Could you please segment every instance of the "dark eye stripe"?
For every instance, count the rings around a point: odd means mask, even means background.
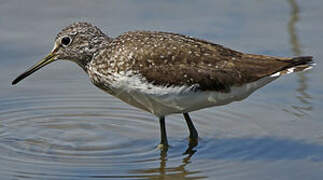
[[[61,43],[66,46],[70,44],[69,43],[71,42],[71,39],[68,37],[64,37],[63,39],[62,37]]]

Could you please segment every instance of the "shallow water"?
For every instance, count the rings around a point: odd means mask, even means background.
[[[162,1],[156,2],[128,1],[80,1],[72,0],[67,2],[3,0],[0,4],[0,121],[0,179],[99,179],[103,178],[152,179],[323,179],[323,94],[322,71],[323,11],[323,5],[319,0],[307,1],[281,0],[265,1],[253,0],[245,1],[223,0],[214,2],[210,0],[198,3],[194,1]],[[313,70],[282,77],[256,92],[244,101],[221,107],[206,109],[190,114],[200,134],[200,140],[198,146],[184,154],[188,147],[186,123],[181,115],[174,115],[167,117],[166,122],[170,146],[167,153],[156,148],[159,141],[159,128],[157,119],[151,115],[131,107],[99,90],[90,83],[85,73],[73,63],[62,61],[51,64],[26,79],[16,86],[11,86],[11,82],[16,76],[49,52],[53,45],[53,39],[60,29],[74,21],[91,21],[113,37],[125,31],[138,29],[171,31],[190,35],[209,40],[244,52],[282,56],[313,55],[317,64]]]

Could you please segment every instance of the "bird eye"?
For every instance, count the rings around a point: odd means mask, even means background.
[[[70,37],[65,37],[61,39],[61,44],[65,46],[69,45],[71,41]]]

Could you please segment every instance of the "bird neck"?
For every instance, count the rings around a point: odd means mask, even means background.
[[[91,48],[87,48],[87,53],[85,54],[83,54],[82,59],[79,59],[75,61],[86,73],[87,71],[88,65],[92,60],[95,55],[100,52],[100,50],[107,48],[108,45],[112,42],[113,38],[109,37],[105,35],[101,37],[94,42],[90,43],[94,46]],[[84,50],[83,52],[85,52]]]

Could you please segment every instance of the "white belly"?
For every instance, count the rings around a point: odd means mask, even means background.
[[[277,78],[278,77],[266,77],[254,82],[237,87],[231,87],[231,91],[228,93],[224,93],[213,91],[193,91],[194,86],[172,86],[168,87],[164,86],[156,86],[148,82],[143,78],[137,75],[134,75],[130,72],[123,74],[114,74],[113,79],[105,76],[92,69],[92,74],[98,77],[91,78],[96,85],[107,92],[127,103],[131,105],[152,113],[159,117],[175,113],[180,113],[189,112],[209,107],[228,104],[234,101],[239,101],[249,96],[252,92]]]
[[[237,87],[232,87],[230,93],[224,93],[213,91],[191,91],[192,87],[159,87],[153,86],[149,88],[145,88],[146,85],[128,87],[132,84],[126,83],[125,82],[124,86],[119,86],[119,88],[114,89],[113,95],[119,98],[125,102],[136,107],[152,113],[158,116],[164,116],[175,113],[180,113],[189,112],[205,108],[214,106],[218,106],[228,104],[234,101],[239,101],[249,96],[252,92],[277,78],[267,77],[252,83]]]

